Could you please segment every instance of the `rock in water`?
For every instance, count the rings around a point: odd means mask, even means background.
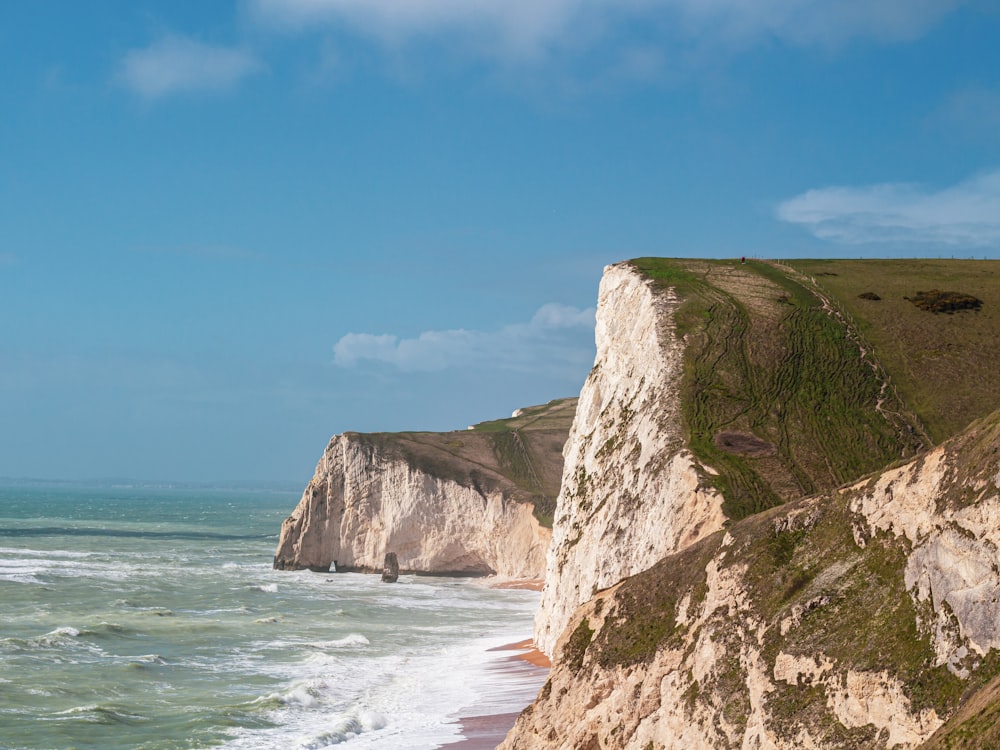
[[[397,581],[399,576],[399,565],[396,553],[392,552],[388,552],[385,557],[384,566],[381,580],[384,582],[393,583]]]

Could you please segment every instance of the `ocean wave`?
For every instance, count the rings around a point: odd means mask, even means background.
[[[368,731],[373,731],[384,728],[387,724],[385,717],[375,711],[368,710],[360,712],[355,716],[349,716],[339,719],[333,726],[299,742],[297,746],[297,750],[321,750],[344,742],[354,738]]]
[[[5,582],[26,584],[43,585],[45,581],[43,581],[32,574],[18,573],[7,573],[0,571],[0,581],[5,581]]]
[[[22,559],[17,558],[0,560],[0,580],[11,580],[17,582],[42,583],[39,577],[62,578],[93,578],[101,580],[121,581],[127,579],[130,574],[129,568],[120,564],[111,562],[81,561],[77,559],[62,559],[49,557],[33,556]]]
[[[8,555],[14,557],[46,557],[76,559],[91,557],[94,553],[87,551],[55,550],[36,550],[28,548],[20,548],[0,547],[0,555]]]
[[[290,706],[309,709],[318,707],[322,703],[321,696],[328,686],[325,680],[317,679],[311,679],[294,684],[285,691],[272,693],[267,696],[258,699],[254,703],[260,707],[269,708],[276,708],[280,706]]]
[[[133,725],[145,722],[149,720],[144,716],[128,713],[122,710],[97,704],[92,704],[72,708],[51,714],[50,718],[61,720],[69,720],[100,724],[124,724]]]
[[[252,590],[260,591],[266,593],[277,593],[278,589],[278,585],[275,583],[268,584],[261,584],[248,587]]]
[[[328,641],[321,641],[304,644],[309,648],[324,650],[332,648],[334,649],[358,647],[370,645],[369,639],[361,633],[351,633],[341,638]]]
[[[101,637],[114,636],[122,636],[129,632],[125,626],[116,623],[102,622],[97,625],[89,627],[80,632],[80,635]]]

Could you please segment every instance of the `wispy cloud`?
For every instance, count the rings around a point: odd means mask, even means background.
[[[956,129],[967,135],[980,135],[992,140],[996,139],[1000,133],[1000,91],[982,87],[968,87],[953,93],[929,118],[930,124],[952,135]]]
[[[835,46],[855,37],[891,41],[917,38],[965,0],[841,0],[832,3],[819,0],[576,0],[312,0],[248,0],[253,16],[263,23],[284,28],[305,28],[318,25],[334,25],[362,35],[396,44],[422,38],[451,34],[463,39],[462,48],[517,60],[534,59],[557,50],[578,50],[615,36],[614,31],[640,22],[651,37],[658,37],[663,45],[689,42],[743,46],[762,40],[778,38],[794,44]]]
[[[856,187],[827,187],[807,191],[780,204],[777,209],[778,219],[802,225],[818,238],[852,244],[879,243],[910,243],[981,247],[1000,246],[1000,169],[965,180],[947,188],[933,190],[911,183],[890,183]]]
[[[594,308],[582,309],[558,304],[546,304],[540,308],[529,322],[509,325],[495,331],[484,331],[459,329],[426,331],[414,338],[401,338],[392,334],[347,333],[334,345],[334,361],[338,366],[348,368],[365,361],[388,365],[403,371],[438,371],[458,367],[491,368],[525,371],[549,372],[588,367],[593,357]]]
[[[264,66],[256,56],[246,50],[211,45],[183,36],[167,35],[145,48],[128,51],[121,63],[118,75],[120,82],[145,99],[152,100],[175,94],[189,92],[214,92],[230,89],[247,77],[263,70]]]

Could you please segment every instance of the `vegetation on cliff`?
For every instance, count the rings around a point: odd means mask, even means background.
[[[934,734],[927,747],[993,747],[1000,710],[1000,671],[996,517],[1000,514],[1000,316],[1000,265],[975,261],[725,261],[642,258],[628,262],[662,299],[662,325],[683,341],[682,413],[685,442],[702,465],[701,486],[711,485],[724,496],[726,528],[601,591],[579,608],[562,635],[551,680],[503,747],[663,747],[741,747],[778,737],[778,747],[914,747]]]
[[[729,517],[737,520],[795,498],[831,489],[928,446],[916,419],[895,396],[859,334],[845,316],[834,314],[829,298],[786,267],[766,263],[642,258],[631,263],[665,292],[668,288],[683,300],[674,324],[685,339],[685,368],[683,394],[685,427],[691,451],[719,474],[706,479],[725,496],[724,509]]]
[[[866,748],[894,746],[915,747],[951,716],[925,747],[932,748],[994,748],[1000,711],[1000,654],[962,647],[941,653],[942,638],[961,640],[975,614],[916,594],[913,576],[927,573],[910,562],[920,546],[933,543],[933,536],[957,531],[973,544],[992,545],[964,525],[976,505],[988,516],[1000,509],[1000,410],[975,424],[937,450],[934,463],[919,455],[900,467],[890,492],[921,492],[931,498],[927,512],[941,525],[922,531],[918,542],[876,528],[862,510],[861,499],[884,491],[873,476],[852,486],[794,501],[741,520],[611,588],[581,608],[567,632],[549,684],[509,747],[545,747],[523,739],[544,728],[553,715],[582,702],[592,706],[608,698],[608,686],[620,686],[615,706],[590,715],[586,733],[601,747],[643,746],[647,736],[657,736],[653,715],[669,726],[688,725],[703,741],[667,747],[746,747],[754,732],[765,732],[781,747]],[[949,592],[940,588],[933,596],[948,602]]]
[[[562,471],[562,451],[574,416],[577,398],[565,398],[520,410],[510,418],[483,422],[463,431],[378,433],[356,434],[361,443],[378,448],[389,455],[399,456],[415,468],[428,474],[483,491],[501,488],[516,499],[533,504],[536,517],[543,526],[551,527]]]
[[[787,263],[813,279],[817,286],[834,298],[872,347],[903,401],[916,414],[934,442],[941,442],[1000,405],[1000,282],[1000,265],[997,261],[925,259],[900,260],[795,260]],[[979,300],[980,306],[948,314],[929,314],[906,298],[916,298],[920,290],[947,289]],[[859,292],[877,292],[879,302],[858,298]]]

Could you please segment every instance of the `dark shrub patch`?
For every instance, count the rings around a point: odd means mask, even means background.
[[[958,292],[942,291],[934,289],[933,290],[917,292],[914,297],[903,297],[919,308],[934,313],[952,313],[956,311],[969,309],[976,310],[981,309],[982,301],[971,295]]]

